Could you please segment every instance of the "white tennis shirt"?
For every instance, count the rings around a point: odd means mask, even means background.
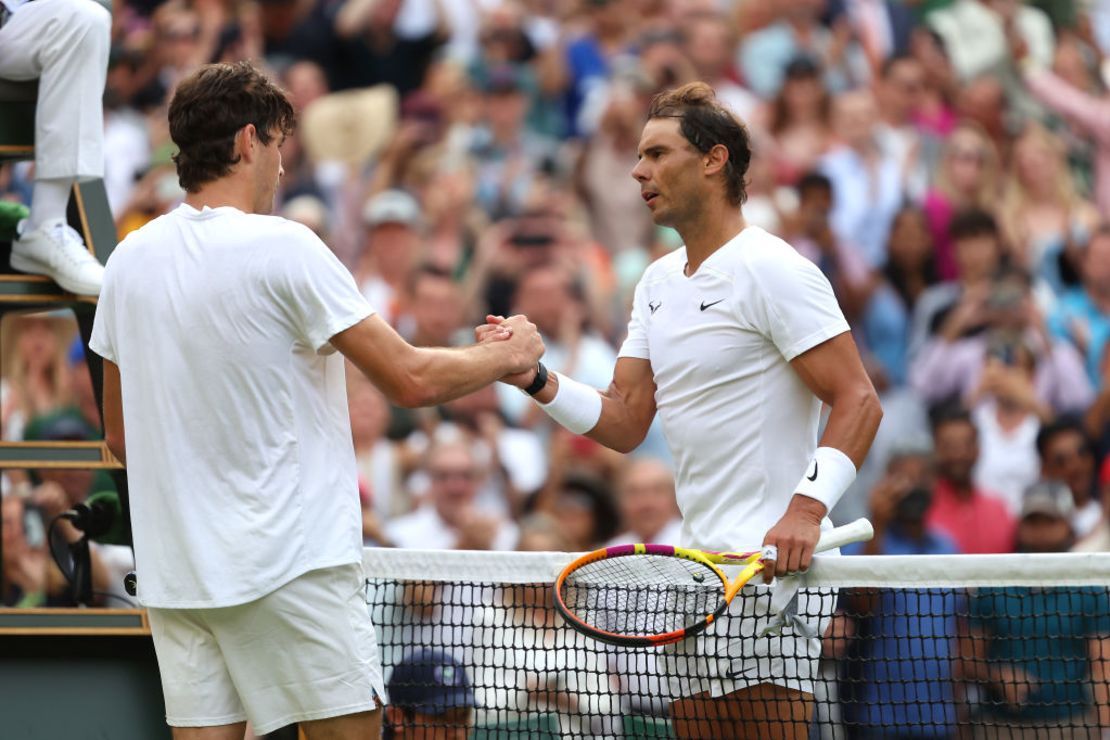
[[[373,313],[347,270],[308,228],[277,217],[247,214],[230,207],[199,210],[183,205],[127,236],[108,259],[90,347],[120,368],[139,600],[146,606],[166,608],[218,607],[244,603],[262,596],[309,570],[361,561],[361,518],[342,357],[328,344],[331,337]]]
[[[827,279],[814,264],[797,253],[789,244],[757,227],[749,226],[711,255],[692,277],[685,277],[686,249],[682,247],[650,265],[636,288],[628,334],[618,356],[649,359],[657,388],[655,398],[663,429],[675,461],[677,500],[683,516],[681,544],[716,551],[760,545],[767,530],[781,517],[816,448],[821,404],[788,363],[791,359],[849,329]]]

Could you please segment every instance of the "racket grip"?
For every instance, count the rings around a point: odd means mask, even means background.
[[[874,536],[874,531],[871,523],[865,518],[860,518],[845,525],[823,532],[815,548],[815,552],[821,552],[837,548],[850,543],[868,541]]]

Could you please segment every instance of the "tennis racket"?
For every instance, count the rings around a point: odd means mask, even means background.
[[[724,613],[735,596],[764,566],[764,561],[777,559],[774,546],[751,552],[714,552],[655,544],[629,544],[600,549],[579,557],[564,568],[555,582],[554,605],[572,628],[601,641],[620,646],[646,647],[674,643],[703,631]],[[823,532],[814,552],[827,551],[849,543],[870,540],[874,533],[870,522],[862,518],[849,524]],[[738,565],[744,568],[731,582],[719,565]]]

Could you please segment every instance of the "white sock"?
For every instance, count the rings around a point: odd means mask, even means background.
[[[65,220],[67,207],[73,183],[71,179],[38,179],[34,181],[27,231],[34,230],[49,221],[59,219]]]

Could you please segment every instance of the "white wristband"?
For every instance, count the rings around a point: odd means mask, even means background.
[[[830,447],[818,447],[814,457],[796,488],[795,492],[820,501],[830,512],[854,480],[857,473],[856,467],[850,458],[838,449]]]
[[[570,431],[579,435],[584,434],[594,428],[600,419],[602,408],[602,397],[596,389],[558,373],[558,387],[555,396],[549,404],[538,404],[551,418]]]

